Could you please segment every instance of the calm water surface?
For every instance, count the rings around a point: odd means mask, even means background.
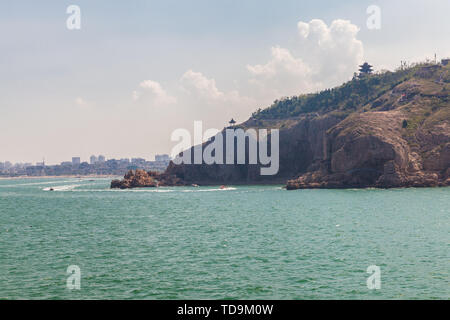
[[[110,180],[98,179],[46,179],[0,180],[0,299],[306,299],[450,299],[450,188],[374,190],[312,190],[286,191],[279,186],[239,186],[221,190],[217,187],[194,187],[127,190],[108,190]],[[68,265],[78,265],[81,269],[81,290],[68,290],[66,286]],[[381,290],[368,290],[366,268],[371,265],[381,266]]]

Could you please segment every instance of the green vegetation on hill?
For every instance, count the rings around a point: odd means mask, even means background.
[[[303,114],[314,112],[322,114],[333,111],[346,113],[350,113],[357,110],[370,103],[396,86],[405,81],[406,81],[419,74],[423,76],[424,67],[431,67],[434,65],[427,63],[421,63],[407,68],[403,68],[393,72],[389,71],[381,72],[374,74],[368,74],[362,77],[354,76],[353,79],[336,88],[324,90],[318,93],[306,94],[277,100],[269,107],[263,110],[259,109],[251,115],[254,120],[276,119],[283,119],[301,116]]]

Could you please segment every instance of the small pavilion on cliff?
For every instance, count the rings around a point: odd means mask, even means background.
[[[234,128],[234,126],[236,123],[236,122],[233,118],[229,121],[229,126],[225,128],[231,129],[232,128]]]

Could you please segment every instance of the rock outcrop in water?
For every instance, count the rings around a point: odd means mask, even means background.
[[[111,188],[117,188],[124,189],[128,188],[147,187],[157,187],[157,181],[144,170],[139,170],[133,171],[131,170],[125,175],[123,180],[113,180],[111,183]]]
[[[164,186],[180,186],[185,185],[183,181],[179,178],[173,175],[168,174],[164,173],[160,173],[151,171],[147,172],[143,170],[139,170],[133,171],[131,170],[125,175],[123,180],[113,180],[111,183],[111,188],[118,188],[122,189],[133,188],[153,187]]]
[[[356,78],[340,87],[318,93],[276,101],[270,108],[257,112],[247,121],[236,127],[245,129],[252,128],[276,128],[280,130],[280,165],[278,174],[271,176],[260,176],[260,165],[190,164],[175,165],[171,163],[164,174],[179,179],[185,184],[236,184],[287,183],[287,189],[314,188],[411,187],[450,186],[450,104],[448,94],[450,90],[450,66],[422,64],[407,69],[366,76],[360,79]]]

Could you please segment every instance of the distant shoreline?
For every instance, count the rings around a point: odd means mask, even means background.
[[[0,177],[0,180],[4,180],[25,179],[42,179],[61,178],[78,178],[82,179],[91,178],[110,178],[112,179],[120,177],[120,178],[123,176],[117,175],[60,175],[58,176],[14,176],[10,177],[4,176]]]

